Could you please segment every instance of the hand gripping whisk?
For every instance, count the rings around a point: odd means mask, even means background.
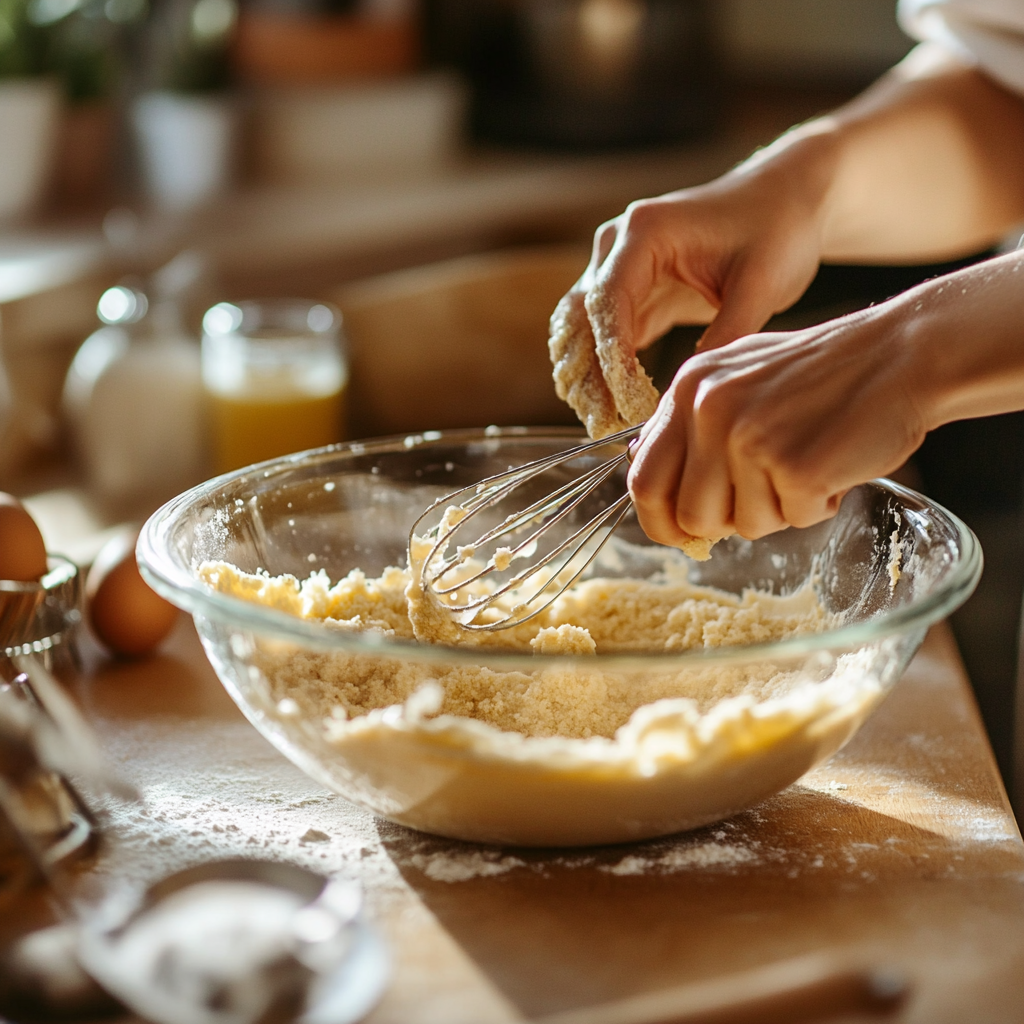
[[[421,563],[422,587],[466,629],[494,631],[511,628],[539,614],[561,595],[593,561],[631,507],[631,498],[613,479],[629,458],[628,443],[639,435],[642,424],[609,436],[512,469],[443,496],[427,509],[413,525],[410,536],[410,559]],[[534,499],[546,474],[568,479]],[[621,450],[605,459],[593,454],[597,449],[620,446]]]

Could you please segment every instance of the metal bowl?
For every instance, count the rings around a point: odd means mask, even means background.
[[[495,649],[446,648],[338,629],[216,591],[199,577],[204,560],[226,560],[246,571],[304,576],[321,568],[335,581],[357,566],[374,576],[390,565],[405,565],[409,526],[432,500],[457,487],[579,443],[578,431],[488,428],[348,444],[282,458],[211,480],[167,503],[144,527],[137,552],[143,574],[158,592],[193,615],[203,644],[224,686],[252,723],[295,764],[348,799],[398,823],[454,838],[519,845],[553,846],[615,843],[664,835],[724,818],[784,788],[844,745],[898,679],[930,626],[967,600],[981,573],[978,541],[963,523],[927,498],[882,479],[851,490],[834,519],[805,530],[790,529],[753,542],[735,537],[716,546],[710,561],[689,566],[690,581],[736,594],[752,588],[784,595],[812,585],[835,627],[771,643],[654,653],[611,653],[580,660]],[[784,695],[756,704],[744,696],[726,700],[695,718],[679,700],[643,706],[614,738],[533,738],[448,715],[430,716],[400,705],[345,722],[307,715],[278,683],[299,660],[315,654],[366,667],[367,661],[418,672],[426,680],[463,665],[483,665],[497,673],[576,672],[641,688],[668,678],[680,696],[709,673],[789,672],[794,683]],[[653,574],[664,550],[651,543],[631,516],[615,535],[632,554],[620,571],[633,577]],[[613,491],[625,485],[621,477],[604,485]]]
[[[75,564],[60,555],[49,555],[47,573],[38,581],[27,582],[0,580],[0,653],[9,658],[21,655],[46,653],[62,645],[68,644],[81,620],[81,577]]]

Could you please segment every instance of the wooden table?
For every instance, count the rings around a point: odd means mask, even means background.
[[[912,996],[896,1019],[930,1024],[1024,1020],[1024,847],[1007,802],[951,636],[945,626],[935,629],[892,696],[848,747],[784,793],[726,822],[671,839],[625,847],[564,851],[489,850],[421,835],[380,820],[326,792],[281,757],[246,723],[217,683],[185,618],[159,655],[145,662],[119,665],[89,653],[76,693],[122,774],[144,793],[145,805],[106,804],[109,844],[79,871],[78,886],[93,891],[126,879],[144,882],[188,863],[235,854],[280,858],[359,881],[395,959],[392,985],[368,1020],[375,1024],[489,1024],[525,1020],[752,969],[811,952],[826,951],[837,961],[898,968],[912,983]]]

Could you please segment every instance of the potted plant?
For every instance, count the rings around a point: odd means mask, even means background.
[[[61,101],[59,82],[48,74],[46,29],[30,18],[30,0],[0,0],[0,156],[0,221],[7,221],[28,214],[40,199],[51,169]]]
[[[146,0],[31,0],[29,17],[48,30],[47,62],[63,83],[65,110],[58,142],[55,173],[55,194],[65,204],[97,203],[112,186],[116,116],[115,101],[124,79],[124,59],[129,31],[144,19],[147,8]]]
[[[144,181],[150,196],[158,205],[168,209],[187,209],[212,199],[229,184],[234,157],[237,111],[228,89],[230,83],[228,47],[237,15],[236,0],[168,0],[151,15],[146,51],[146,87],[132,104],[132,120],[139,147]]]

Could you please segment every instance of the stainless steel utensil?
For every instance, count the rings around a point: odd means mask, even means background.
[[[48,572],[38,581],[27,582],[0,580],[0,657],[13,658],[21,655],[40,654],[48,669],[59,652],[74,662],[73,637],[81,618],[81,576],[75,564],[62,556],[50,555]]]
[[[497,631],[523,623],[543,611],[585,571],[629,511],[632,502],[619,477],[629,458],[628,443],[640,434],[641,424],[607,437],[514,468],[452,492],[435,501],[415,522],[410,533],[410,555],[424,540],[432,545],[422,562],[422,584],[468,630]],[[551,528],[571,516],[585,523],[567,536],[555,535]],[[533,498],[540,480],[552,481],[551,489]]]

